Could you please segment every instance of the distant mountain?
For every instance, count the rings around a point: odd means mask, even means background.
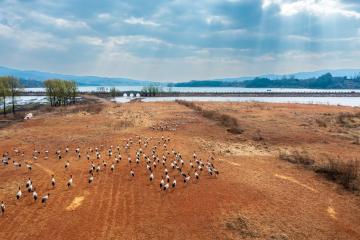
[[[360,69],[341,69],[333,70],[327,69],[329,70],[322,70],[310,72],[300,72],[292,74],[276,75],[265,75],[260,77],[265,77],[273,80],[277,79],[281,79],[283,76],[288,77],[292,77],[298,79],[304,79],[317,78],[328,73],[329,73],[334,77],[339,77],[356,78],[360,73]]]
[[[34,80],[31,80],[20,78],[20,83],[23,88],[37,88],[44,87],[44,86],[43,82]]]
[[[96,76],[86,76],[66,75],[62,74],[52,73],[37,71],[32,71],[20,70],[4,67],[0,67],[0,76],[5,76],[10,75],[19,78],[23,81],[27,81],[27,84],[32,83],[29,81],[35,81],[42,82],[48,79],[56,79],[73,80],[77,82],[81,86],[142,86],[150,84],[154,82],[148,81],[136,80],[125,78],[98,77]],[[35,82],[32,82],[36,85],[39,85]]]
[[[255,77],[254,76],[204,80],[193,80],[188,82],[172,83],[162,83],[149,81],[110,77],[84,76],[69,75],[36,71],[19,70],[0,66],[0,76],[4,76],[11,75],[19,78],[24,87],[42,87],[44,80],[57,78],[56,79],[74,80],[81,86],[146,86],[151,84],[155,84],[161,86],[188,87],[270,87],[303,87],[305,88],[314,86],[317,88],[316,82],[320,77],[329,73],[332,78],[332,84],[320,84],[323,88],[334,87],[344,88],[345,87],[358,86],[358,82],[360,69],[321,70],[312,72],[300,72],[292,74],[286,74],[282,75],[278,74],[268,74]]]
[[[193,81],[181,83],[172,84],[172,86],[177,87],[233,87],[256,88],[298,88],[321,89],[360,89],[360,76],[353,77],[341,76],[334,76],[330,73],[326,73],[318,77],[313,77],[306,79],[299,79],[292,76],[289,78],[283,77],[280,79],[274,80],[269,78],[263,77],[258,77],[252,80],[238,81]]]
[[[339,69],[335,70],[322,70],[310,72],[300,72],[288,74],[267,74],[256,76],[248,76],[240,77],[228,78],[214,79],[194,80],[188,81],[191,82],[209,81],[230,82],[234,82],[250,80],[257,78],[266,78],[272,80],[278,80],[284,78],[290,78],[292,77],[300,80],[304,79],[317,78],[327,73],[329,73],[334,77],[344,77],[353,78],[357,77],[360,73],[360,69]]]

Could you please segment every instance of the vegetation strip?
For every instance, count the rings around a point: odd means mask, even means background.
[[[234,134],[239,134],[243,133],[244,130],[240,128],[236,118],[233,117],[225,114],[219,113],[215,111],[203,109],[203,108],[195,104],[195,103],[182,100],[176,100],[177,103],[185,106],[194,110],[199,113],[204,117],[211,120],[217,121],[220,125],[228,128],[227,131]]]
[[[291,153],[285,152],[279,152],[279,159],[288,161],[294,164],[299,164],[314,171],[315,172],[324,176],[328,179],[338,183],[348,190],[354,192],[359,192],[360,188],[360,160],[352,160],[346,161],[338,159],[327,157],[326,161],[321,164],[315,164],[315,160],[310,157],[308,153],[304,151],[302,152],[295,151]]]

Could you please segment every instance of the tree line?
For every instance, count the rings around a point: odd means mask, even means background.
[[[45,81],[44,80],[44,84],[47,96],[51,106],[62,106],[73,104],[76,102],[77,92],[78,92],[77,88],[77,84],[75,81],[69,80],[54,79],[50,79]]]
[[[22,88],[19,79],[11,76],[2,76],[4,77],[0,77],[0,94],[1,100],[3,107],[3,114],[6,115],[7,113],[6,102],[7,98],[11,97],[12,113],[15,114],[15,97],[18,95]]]
[[[264,77],[260,77],[249,80],[240,81],[240,80],[227,81],[219,80],[195,80],[187,82],[168,84],[169,87],[233,87],[256,88],[299,88],[322,89],[360,89],[360,74],[349,78],[345,76],[346,77],[340,77],[332,76],[329,72],[321,76],[304,79],[298,79],[293,76],[287,77],[285,76],[280,79],[272,79]]]
[[[141,95],[144,96],[155,96],[163,92],[163,90],[160,85],[156,84],[152,84],[148,86],[144,86],[141,91]]]

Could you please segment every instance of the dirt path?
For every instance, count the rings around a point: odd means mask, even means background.
[[[82,97],[89,100],[93,100],[100,103],[108,105],[113,104],[114,104],[114,103],[107,99],[95,96],[95,95],[82,94],[81,97]]]

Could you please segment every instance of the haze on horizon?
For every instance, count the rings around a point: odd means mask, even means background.
[[[129,77],[127,78],[161,81],[182,81],[194,79],[209,79],[273,73],[288,73],[323,69],[358,68],[360,56],[360,1],[356,0],[212,0],[187,1],[143,0],[122,1],[110,0],[99,1],[91,0],[66,0],[62,1],[36,0],[0,0],[0,65],[22,69],[31,69],[68,74]]]

